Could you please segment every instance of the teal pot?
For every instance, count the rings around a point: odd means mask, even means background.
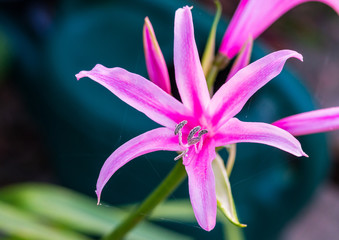
[[[114,96],[110,91],[88,79],[76,80],[74,75],[82,70],[88,70],[100,63],[108,67],[118,66],[147,77],[142,44],[142,29],[145,16],[149,17],[153,25],[160,45],[173,78],[173,30],[175,10],[186,4],[181,1],[166,1],[116,1],[88,7],[82,6],[75,11],[60,16],[52,34],[47,43],[38,73],[26,86],[35,102],[36,112],[42,121],[52,153],[54,166],[58,177],[63,185],[95,197],[94,193],[96,181],[101,167],[108,156],[121,145],[130,139],[144,132],[159,126]],[[309,200],[315,188],[326,174],[328,165],[327,146],[323,135],[315,135],[300,138],[303,148],[310,158],[296,158],[278,149],[258,144],[238,144],[238,153],[231,179],[232,188],[240,219],[249,226],[244,231],[248,239],[275,239],[283,227]],[[174,165],[175,152],[157,152],[140,157],[132,161],[118,171],[111,179],[103,191],[102,200],[111,204],[125,204],[143,200],[161,181]],[[288,63],[284,71],[251,98],[238,117],[245,121],[260,121],[269,123],[292,114],[314,109],[311,97],[296,77],[288,69]],[[198,48],[202,53],[214,15],[195,5],[192,11]],[[217,239],[222,236],[222,230],[219,225],[210,233],[200,230],[196,222],[190,224],[168,223],[162,221],[162,225],[191,235],[198,239]],[[172,195],[174,199],[188,198],[187,181]],[[261,46],[254,45],[253,61],[268,53]],[[218,39],[220,40],[226,28],[226,23],[222,22],[218,29]]]

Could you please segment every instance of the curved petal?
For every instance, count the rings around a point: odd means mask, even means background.
[[[143,38],[145,57],[147,69],[150,79],[154,83],[162,89],[169,94],[171,94],[171,88],[169,75],[165,60],[162,53],[158,43],[152,26],[150,20],[146,16],[143,31]]]
[[[292,57],[302,60],[302,56],[297,52],[290,50],[282,50],[270,54],[252,63],[239,71],[217,91],[211,100],[208,109],[209,114],[212,118],[211,123],[216,129],[221,126],[240,111],[251,96],[258,90],[281,72],[286,60]]]
[[[271,124],[290,132],[294,136],[306,135],[310,134],[323,132],[337,130],[339,129],[339,107],[332,107],[334,108],[329,108],[312,111],[290,116],[279,120]]]
[[[194,32],[191,12],[189,7],[185,7],[177,10],[175,15],[174,38],[174,64],[176,81],[181,98],[185,106],[194,111],[196,116],[201,114],[207,106],[210,99],[205,78],[199,57],[194,37]]]
[[[231,59],[238,53],[245,42],[250,36],[254,39],[256,38],[264,31],[275,21],[292,8],[304,2],[315,1],[321,2],[330,6],[339,14],[339,0],[242,0],[239,5],[230,23],[224,36],[220,47],[219,52]]]
[[[97,186],[96,192],[98,199],[98,203],[100,202],[100,198],[102,190],[105,185],[114,173],[121,167],[127,163],[131,160],[139,156],[152,152],[161,150],[174,151],[179,151],[183,149],[178,142],[178,137],[174,135],[173,131],[167,128],[158,128],[153,130],[149,131],[130,140],[121,146],[111,154],[102,167],[97,181]]]
[[[197,155],[194,150],[191,152],[192,158],[189,164],[185,166],[188,176],[189,189],[190,199],[193,209],[196,218],[199,224],[204,230],[209,231],[213,229],[215,225],[216,221],[216,215],[217,205],[215,187],[215,180],[211,164],[216,155],[215,152],[214,146],[207,140],[204,145],[200,152]]]
[[[131,73],[121,68],[107,68],[99,64],[98,64],[90,71],[82,71],[76,75],[78,80],[83,77],[88,77],[104,86],[123,101],[138,110],[142,112],[154,121],[164,126],[174,129],[176,124],[184,120],[188,120],[186,116],[190,115],[186,107],[176,99],[166,93],[156,85],[139,75]]]
[[[214,137],[216,146],[223,146],[234,143],[247,142],[257,143],[264,144],[275,147],[299,157],[300,156],[307,156],[303,151],[299,142],[299,141],[286,131],[272,125],[264,123],[250,122],[242,122],[235,118],[231,118],[227,123],[222,126],[218,132]]]

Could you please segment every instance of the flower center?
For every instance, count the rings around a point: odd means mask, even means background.
[[[179,145],[185,148],[185,150],[176,157],[175,156],[174,160],[178,160],[182,157],[185,157],[190,147],[194,145],[196,153],[199,153],[201,149],[203,144],[203,140],[202,136],[207,133],[209,132],[205,129],[201,130],[201,126],[197,126],[190,130],[186,140],[186,144],[183,144],[182,139],[182,131],[183,127],[187,124],[187,120],[185,120],[176,125],[176,127],[174,133],[176,135],[178,135]]]

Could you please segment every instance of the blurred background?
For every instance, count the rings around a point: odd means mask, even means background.
[[[100,87],[86,80],[77,82],[74,76],[78,71],[92,68],[97,62],[109,66],[120,66],[147,76],[143,57],[142,40],[143,17],[149,15],[168,64],[172,61],[173,22],[175,9],[184,5],[179,1],[122,1],[0,1],[0,187],[25,182],[44,182],[65,186],[94,198],[95,181],[103,162],[111,152],[124,142],[142,132],[157,125],[147,122],[140,113],[133,112]],[[339,106],[339,48],[339,17],[330,7],[319,3],[305,3],[288,12],[259,37],[255,52],[256,58],[268,51],[284,49],[293,49],[303,54],[304,62],[291,61],[288,66],[292,76],[291,89],[286,85],[272,85],[271,89],[288,98],[272,102],[257,97],[247,108],[243,118],[261,119],[257,116],[247,116],[252,110],[268,122],[295,113],[299,109],[310,110],[316,108]],[[304,182],[294,186],[292,193],[306,191],[297,204],[293,198],[284,200],[290,204],[292,210],[281,221],[277,218],[277,227],[264,238],[257,238],[248,232],[249,239],[273,239],[269,236],[280,239],[335,239],[338,234],[339,214],[339,131],[302,140],[320,151],[304,161],[313,166],[307,174],[312,180],[307,187]],[[109,200],[109,193],[103,196],[112,204],[130,203],[144,198],[174,164],[169,161],[157,162],[158,155],[152,155],[126,169],[122,169],[107,187],[119,192],[121,198]],[[289,161],[265,168],[268,161],[262,159],[262,155],[251,158],[261,159],[255,166],[256,170],[245,177],[239,173],[247,161],[241,159],[231,179],[235,200],[239,199],[240,217],[250,222],[254,220],[245,216],[247,212],[255,213],[251,209],[259,206],[245,206],[242,201],[250,185],[243,187],[242,182],[255,181],[259,182],[274,178],[280,188],[289,188],[284,179],[287,169],[298,164],[285,155],[275,152],[272,154]],[[193,12],[198,48],[203,48],[214,13],[214,1],[200,0],[186,3],[194,6]],[[238,0],[221,0],[224,21],[230,18],[235,11]],[[274,195],[275,186],[267,186],[267,182],[261,185],[267,202],[264,207],[273,203],[280,194]],[[283,112],[269,117],[256,109],[256,105],[269,109],[275,106],[284,106]],[[273,207],[275,217],[287,210],[278,205]],[[226,26],[225,21],[219,27],[218,39],[220,40]],[[138,171],[146,167],[151,175],[146,177]],[[134,187],[137,181],[141,182],[138,190],[128,190]],[[124,58],[124,51],[130,51],[133,55]],[[289,93],[301,98],[288,99]],[[184,197],[186,193],[176,193],[177,198]],[[299,94],[293,87],[300,88],[300,83],[303,87]],[[141,119],[139,125],[135,126],[135,119]],[[186,191],[187,185],[183,184],[181,191]],[[173,68],[169,64],[170,71],[173,77]],[[265,147],[257,151],[267,152]],[[278,88],[282,86],[286,86],[285,91]],[[267,223],[258,223],[262,228]],[[124,181],[126,177],[131,178],[129,182]],[[103,100],[95,99],[99,95]],[[298,107],[293,108],[293,101]],[[267,215],[271,210],[267,207]],[[270,95],[269,91],[262,94]]]

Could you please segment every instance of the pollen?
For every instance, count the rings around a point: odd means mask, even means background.
[[[183,121],[176,125],[174,133],[176,135],[179,133],[184,126],[186,123],[187,125],[187,120],[183,120]]]

